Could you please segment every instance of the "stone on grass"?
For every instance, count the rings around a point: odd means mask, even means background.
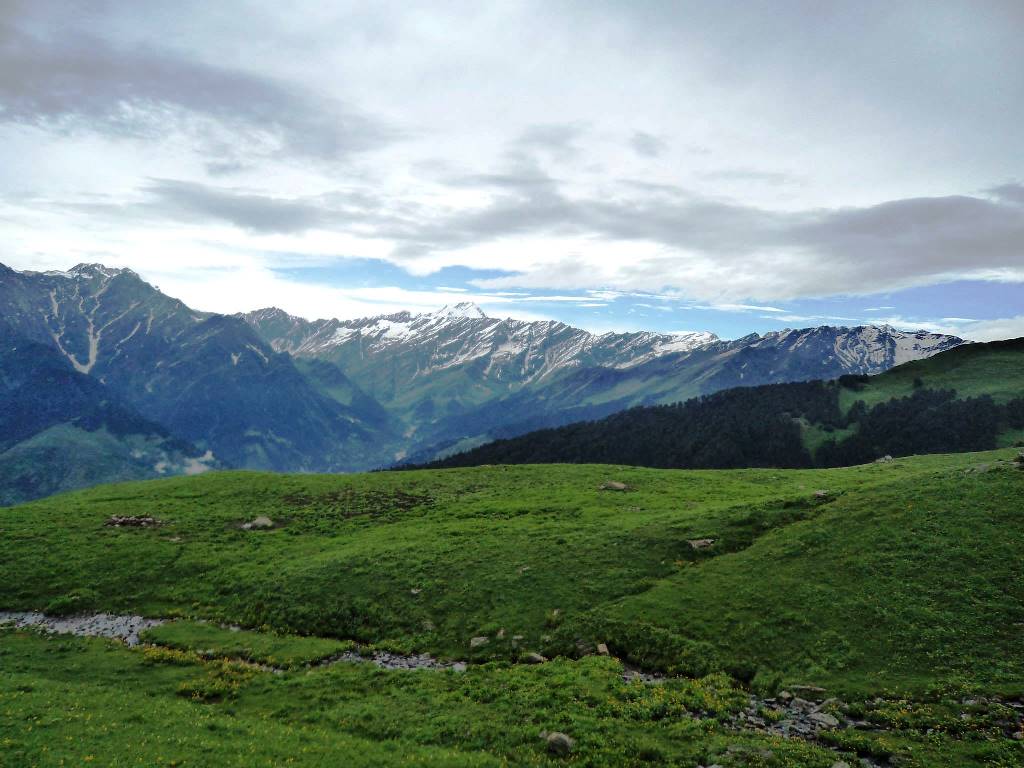
[[[601,490],[616,491],[625,491],[629,490],[629,486],[627,484],[617,481],[607,481],[602,483],[599,489]]]
[[[151,516],[143,515],[114,515],[107,520],[104,525],[112,527],[151,527],[161,525],[163,522]]]
[[[609,656],[610,655],[608,647],[605,643],[598,643],[596,647],[598,654],[604,656]]]
[[[809,715],[809,719],[819,726],[826,728],[836,728],[839,724],[838,719],[832,715],[824,712],[813,712]]]
[[[485,636],[479,636],[471,638],[470,643],[470,647],[471,649],[479,647],[485,645],[489,642],[489,638]]]
[[[273,520],[266,516],[258,516],[253,520],[242,525],[242,528],[246,530],[267,529],[272,528],[274,524]]]
[[[541,664],[547,661],[546,657],[536,652],[532,652],[527,654],[523,657],[523,661],[528,664]]]
[[[574,740],[566,734],[559,732],[553,732],[546,735],[546,739],[547,749],[549,753],[560,756],[566,756],[571,752],[575,744]]]
[[[711,547],[717,540],[713,538],[703,538],[699,539],[689,540],[687,542],[693,550],[699,550]]]

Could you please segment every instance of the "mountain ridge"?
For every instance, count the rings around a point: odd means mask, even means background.
[[[83,263],[64,271],[20,272],[0,264],[0,297],[4,319],[20,334],[57,352],[79,373],[93,377],[147,418],[229,466],[284,471],[360,471],[414,458],[426,461],[448,452],[536,429],[605,416],[632,406],[674,402],[739,385],[803,380],[882,371],[903,360],[922,358],[963,342],[955,337],[870,326],[784,330],[725,340],[709,332],[661,333],[649,331],[593,333],[555,320],[531,321],[490,317],[472,302],[460,302],[426,313],[398,312],[363,318],[307,320],[272,307],[234,315],[203,312],[159,291],[130,269]]]

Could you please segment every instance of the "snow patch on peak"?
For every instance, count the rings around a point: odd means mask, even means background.
[[[132,270],[125,268],[117,268],[107,267],[102,264],[96,263],[80,263],[63,274],[70,277],[83,277],[92,278],[97,277],[110,278],[122,274],[135,274]]]
[[[446,305],[429,315],[434,317],[484,319],[488,317],[479,306],[472,302],[462,302],[452,305]]]

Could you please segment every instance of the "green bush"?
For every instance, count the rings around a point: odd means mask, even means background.
[[[98,597],[97,593],[90,589],[77,589],[53,599],[44,608],[44,613],[60,616],[65,616],[88,611],[95,607]]]

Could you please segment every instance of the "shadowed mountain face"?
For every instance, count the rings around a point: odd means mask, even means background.
[[[320,392],[297,368],[289,355],[277,353],[238,318],[197,312],[157,291],[129,270],[115,270],[96,265],[80,265],[66,273],[19,273],[5,268],[0,274],[0,302],[6,307],[5,318],[19,334],[57,350],[80,373],[94,377],[122,399],[175,434],[212,450],[217,458],[231,465],[257,468],[322,471],[357,468],[384,457],[374,453],[378,429],[364,425],[357,411]]]
[[[10,326],[0,321],[0,505],[12,504],[56,492],[104,482],[155,477],[170,474],[195,474],[218,465],[211,456],[186,441],[172,436],[165,427],[149,420],[96,379],[78,371],[53,347],[32,341],[12,331]]]

